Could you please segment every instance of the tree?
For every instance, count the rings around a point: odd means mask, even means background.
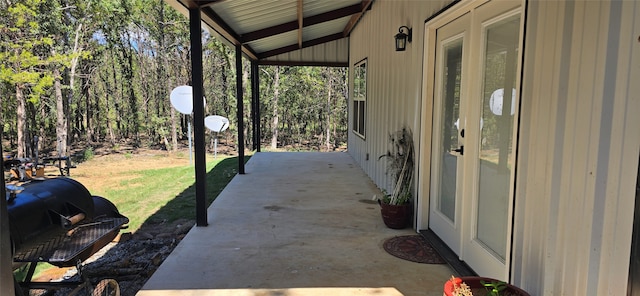
[[[19,156],[26,156],[32,134],[40,136],[44,147],[59,147],[60,154],[66,155],[74,141],[85,141],[89,145],[108,143],[115,150],[121,143],[135,147],[159,145],[165,149],[177,151],[180,141],[186,140],[187,117],[175,113],[168,100],[170,90],[179,85],[189,84],[190,66],[188,19],[160,0],[23,0],[15,3],[5,0],[0,3],[0,101],[4,134]],[[327,150],[335,149],[346,142],[347,103],[346,70],[342,68],[260,66],[261,128],[262,142],[271,142],[272,146],[289,146]],[[205,32],[203,36],[204,88],[207,115],[223,115],[233,122],[250,120],[246,111],[241,119],[236,112],[236,75],[243,75],[243,88],[247,89],[248,71],[247,60],[241,73],[235,73],[235,48],[228,47]],[[239,132],[236,125],[232,125],[225,135],[227,144],[234,145],[234,133],[245,133],[246,145],[257,146],[248,135],[253,127],[249,125]],[[245,90],[242,105],[250,106],[249,92]]]
[[[327,79],[327,97],[326,110],[327,114],[326,118],[325,137],[325,144],[327,151],[331,150],[331,140],[330,142],[331,134],[331,116],[332,110],[331,105],[333,97],[332,98],[333,90],[333,85],[334,81],[330,71],[326,68],[327,75],[325,76]]]
[[[274,94],[272,104],[272,125],[271,148],[273,149],[277,148],[278,134],[279,113],[278,110],[279,93],[280,87],[280,67],[276,65],[274,73],[273,84]]]
[[[46,24],[50,24],[47,31],[54,35],[59,36],[56,40],[53,52],[61,52],[64,58],[59,60],[54,71],[54,86],[56,102],[56,131],[57,147],[59,155],[68,156],[68,150],[70,127],[69,120],[72,114],[70,107],[76,100],[76,73],[80,60],[88,57],[89,53],[85,48],[89,42],[86,31],[92,29],[90,25],[94,15],[93,6],[94,1],[66,0],[61,1],[49,0],[49,6],[40,14],[45,16]]]
[[[53,85],[54,76],[47,67],[52,62],[60,58],[56,53],[49,55],[54,40],[43,31],[37,20],[39,7],[44,1],[36,0],[27,0],[16,3],[8,1],[2,3],[4,7],[0,7],[0,17],[5,21],[0,24],[0,76],[0,80],[13,86],[15,91],[17,135],[17,157],[27,157],[27,142],[30,134],[27,128],[27,103],[33,104],[39,101],[40,97],[47,89]]]

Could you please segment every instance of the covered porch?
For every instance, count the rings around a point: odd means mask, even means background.
[[[174,295],[442,295],[442,285],[454,272],[445,264],[420,264],[397,258],[387,253],[382,247],[384,240],[395,236],[415,234],[414,229],[393,230],[386,227],[382,221],[378,205],[372,202],[372,196],[382,194],[348,153],[284,152],[260,152],[251,157],[246,167],[246,174],[239,174],[234,178],[208,209],[208,227],[194,227],[159,268],[137,295],[141,296]]]

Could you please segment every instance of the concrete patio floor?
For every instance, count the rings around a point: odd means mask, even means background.
[[[143,287],[137,296],[181,295],[442,295],[442,285],[454,272],[445,264],[421,264],[403,260],[388,254],[381,246],[386,239],[399,235],[416,234],[412,229],[393,230],[386,227],[381,220],[379,206],[371,203],[372,195],[381,193],[347,153],[283,152],[261,152],[252,156],[246,167],[246,174],[236,176],[208,209],[209,226],[193,228]]]

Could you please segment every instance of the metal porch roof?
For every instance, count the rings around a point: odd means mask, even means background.
[[[243,53],[246,57],[262,64],[323,65],[345,65],[348,61],[348,36],[358,21],[371,6],[372,0],[210,0],[164,0],[187,16],[189,8],[199,7],[203,21],[214,36],[221,37],[229,45],[236,46],[241,44]],[[313,49],[321,46],[321,50]]]

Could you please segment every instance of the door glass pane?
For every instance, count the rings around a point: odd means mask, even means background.
[[[438,199],[438,210],[455,223],[456,187],[457,163],[457,156],[452,151],[458,147],[458,126],[460,95],[460,88],[462,64],[462,39],[458,39],[443,46],[442,85],[441,92],[442,104],[442,121],[439,126],[442,127],[440,134],[440,138],[442,157],[439,168],[439,173],[440,179]]]
[[[516,80],[520,17],[515,16],[485,27],[485,47],[482,104],[479,163],[479,178],[477,234],[477,239],[503,260],[506,256],[507,226],[510,183],[514,158],[512,157],[514,117],[516,102],[515,84]]]

